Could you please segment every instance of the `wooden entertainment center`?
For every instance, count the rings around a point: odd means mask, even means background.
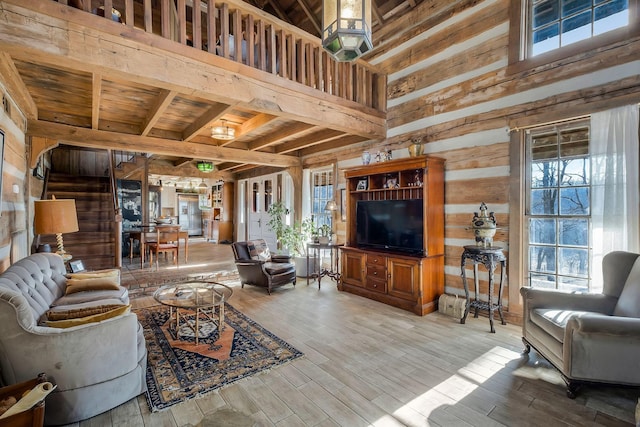
[[[444,159],[428,156],[419,156],[354,167],[345,169],[347,222],[346,227],[346,244],[342,249],[340,290],[356,294],[423,315],[436,310],[438,298],[444,291]],[[424,254],[417,256],[382,250],[358,248],[357,241],[356,206],[359,200],[407,200],[422,199]]]

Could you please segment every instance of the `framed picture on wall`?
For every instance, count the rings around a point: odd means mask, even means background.
[[[41,156],[38,161],[36,166],[33,172],[34,177],[35,177],[42,180],[45,178],[44,173],[44,166],[43,157]]]

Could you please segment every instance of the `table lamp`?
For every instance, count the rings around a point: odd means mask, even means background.
[[[57,253],[67,262],[73,256],[65,251],[63,242],[62,233],[67,233],[79,231],[75,201],[74,199],[55,199],[54,195],[51,200],[39,200],[34,202],[34,222],[36,234],[55,234],[58,248]]]

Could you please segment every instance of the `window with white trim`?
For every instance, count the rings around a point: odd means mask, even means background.
[[[528,0],[526,11],[526,57],[532,57],[547,52],[618,29],[630,26],[630,0]]]
[[[328,201],[334,199],[333,168],[324,170],[312,171],[311,176],[311,183],[312,207],[311,211],[317,228],[325,224],[331,227],[332,225],[332,212],[325,211],[325,207]]]
[[[527,246],[528,262],[528,275],[531,287],[551,288],[572,291],[591,291],[591,254],[592,250],[590,206],[591,190],[589,141],[589,121],[582,121],[550,127],[534,129],[527,132],[527,204],[526,208],[528,236]]]

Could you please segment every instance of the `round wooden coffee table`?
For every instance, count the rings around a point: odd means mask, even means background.
[[[181,321],[194,331],[196,346],[199,341],[199,333],[201,322],[210,322],[217,326],[219,332],[221,333],[224,325],[224,304],[233,294],[232,288],[217,282],[202,280],[191,280],[182,282],[169,284],[160,287],[153,295],[156,300],[162,304],[170,307],[170,326],[175,328],[176,337],[180,339],[180,327]],[[187,314],[195,313],[195,320],[191,321],[187,319]]]

